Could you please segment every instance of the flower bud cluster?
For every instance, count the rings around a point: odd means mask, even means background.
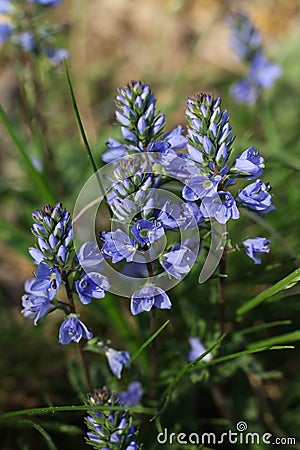
[[[96,406],[101,406],[101,411],[90,410],[86,419],[86,423],[89,430],[87,434],[87,443],[91,445],[96,449],[125,450],[137,450],[141,448],[136,441],[136,437],[137,433],[132,424],[132,418],[121,408],[115,411],[109,409],[108,407],[121,406],[119,399],[115,396],[110,394],[107,388],[102,389],[104,390],[97,390],[90,394],[88,399],[89,405]],[[107,410],[102,408],[108,406]]]
[[[69,261],[70,253],[73,249],[73,233],[70,214],[62,205],[62,203],[58,203],[53,207],[50,205],[45,205],[42,210],[38,210],[32,214],[34,221],[32,228],[32,232],[37,239],[37,248],[30,248],[30,253],[37,263],[39,263],[43,261],[50,265],[59,266],[63,266],[67,265]]]

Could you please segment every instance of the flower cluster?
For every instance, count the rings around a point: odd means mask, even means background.
[[[108,279],[100,273],[103,266],[103,257],[98,248],[96,242],[87,242],[83,244],[75,255],[73,240],[73,231],[70,213],[58,202],[54,207],[50,205],[45,205],[42,210],[38,210],[32,214],[34,222],[31,230],[37,241],[36,247],[31,247],[29,251],[38,267],[34,277],[25,281],[25,293],[22,297],[22,313],[25,317],[33,319],[35,325],[54,310],[62,310],[67,314],[59,329],[59,343],[65,345],[72,341],[78,343],[82,338],[88,340],[93,339],[93,334],[80,319],[77,313],[74,298],[75,293],[82,304],[87,305],[94,299],[101,299],[105,297],[106,292],[110,287]],[[120,378],[122,369],[130,358],[128,352],[116,351],[106,345],[104,353],[107,358],[110,367],[113,374]],[[59,298],[62,294],[62,287],[65,288],[68,302],[63,301]],[[81,265],[84,261],[87,272],[83,271]]]
[[[261,89],[271,88],[278,77],[280,77],[282,72],[281,67],[268,59],[265,54],[262,44],[262,38],[259,32],[254,26],[246,15],[242,13],[237,13],[230,17],[229,22],[231,29],[231,45],[237,56],[240,60],[248,66],[248,71],[246,76],[235,83],[230,87],[230,93],[235,100],[240,103],[245,103],[254,104],[258,99]]]
[[[221,224],[225,224],[231,219],[238,219],[240,215],[238,206],[252,210],[259,214],[265,214],[274,209],[270,192],[271,187],[258,178],[262,175],[264,167],[264,160],[256,149],[252,146],[242,152],[233,162],[229,163],[233,140],[232,132],[227,111],[221,111],[221,99],[206,94],[202,94],[188,100],[187,118],[189,123],[188,130],[188,144],[187,148],[189,156],[198,167],[198,172],[188,179],[183,190],[183,197],[190,201],[201,200],[200,211],[205,218],[213,218]],[[231,191],[232,187],[236,182],[237,177],[253,181],[235,195]],[[260,246],[260,253],[268,252],[268,247]]]
[[[0,13],[3,15],[0,22],[0,43],[4,43],[8,41],[13,45],[25,52],[37,55],[43,55],[47,57],[53,65],[57,65],[65,58],[69,58],[69,52],[63,48],[56,48],[55,43],[55,37],[60,31],[59,27],[46,26],[41,23],[39,12],[41,12],[44,8],[58,6],[62,0],[27,0],[20,6],[12,0],[0,0]]]
[[[117,396],[111,395],[107,388],[102,389],[104,390],[97,390],[90,394],[88,400],[90,406],[101,406],[101,412],[95,411],[96,410],[90,411],[86,419],[86,423],[89,430],[87,434],[87,443],[91,445],[96,449],[127,450],[138,450],[140,447],[136,441],[136,432],[133,426],[131,417],[121,408],[115,411],[108,409],[111,407],[121,406],[122,404]],[[106,405],[107,410],[103,409]]]
[[[149,86],[145,83],[132,81],[124,88],[119,88],[116,98],[116,118],[121,127],[121,131],[124,141],[123,143],[110,138],[106,144],[108,149],[102,156],[103,161],[110,162],[132,153],[146,151],[151,152],[165,152],[168,150],[175,150],[185,148],[186,140],[182,133],[182,128],[179,126],[170,132],[163,135],[165,123],[165,117],[163,113],[157,113],[155,107],[156,100]]]
[[[105,259],[110,259],[112,264],[123,263],[123,273],[132,273],[145,279],[145,285],[131,295],[131,313],[136,315],[154,308],[171,309],[171,301],[162,287],[155,284],[154,277],[164,271],[171,278],[180,280],[189,272],[197,257],[199,249],[191,238],[176,243],[161,252],[161,245],[167,238],[169,230],[180,232],[194,227],[206,229],[212,218],[224,226],[230,219],[237,220],[240,216],[240,208],[247,208],[259,214],[265,214],[273,210],[271,188],[261,180],[264,168],[264,160],[252,145],[232,161],[234,138],[227,111],[222,109],[221,99],[202,93],[188,99],[186,115],[188,123],[186,139],[179,127],[167,134],[163,134],[164,115],[155,113],[155,100],[148,85],[138,82],[132,82],[125,88],[120,88],[116,99],[117,107],[116,118],[121,127],[124,142],[108,141],[108,149],[103,156],[104,160],[113,163],[113,177],[109,179],[111,189],[106,197],[113,215],[114,230],[107,232],[101,232],[99,237],[102,244],[101,253]],[[183,182],[182,197],[179,203],[160,197],[156,192],[173,177]],[[248,240],[243,246],[247,255],[257,263],[256,253],[268,253],[269,245],[253,245],[250,252]],[[243,179],[251,182],[238,192],[232,189],[238,179]],[[154,171],[156,166],[160,166],[159,174]]]

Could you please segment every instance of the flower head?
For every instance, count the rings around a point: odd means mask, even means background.
[[[245,187],[238,195],[237,200],[241,202],[243,206],[245,206],[252,210],[256,211],[256,212],[261,214],[265,214],[276,208],[272,204],[272,197],[270,193],[271,186],[264,184],[260,179]]]
[[[191,362],[198,358],[199,357],[204,353],[207,351],[206,347],[204,346],[198,337],[190,337],[189,339],[190,349],[188,355],[188,361]],[[212,360],[212,355],[213,354],[209,353],[202,358],[202,361],[207,362],[211,360]]]
[[[237,102],[253,104],[257,101],[262,88],[271,88],[276,80],[282,73],[281,67],[271,61],[265,56],[263,48],[261,35],[246,15],[238,12],[230,17],[229,22],[232,31],[231,40],[232,46],[238,58],[248,65],[248,72],[246,76],[233,84],[230,88],[230,92],[232,96]]]
[[[34,318],[34,325],[37,325],[37,322],[42,318],[50,311],[52,307],[51,300],[52,299],[49,291],[32,291],[32,285],[35,281],[35,279],[30,279],[25,282],[25,289],[26,293],[22,297],[22,304],[23,308],[21,312],[25,318]]]
[[[120,392],[118,396],[119,400],[119,402],[125,406],[133,406],[138,404],[141,400],[143,393],[142,386],[140,382],[138,381],[134,381],[128,385],[127,390],[125,391]]]
[[[204,217],[211,218],[215,218],[220,224],[224,224],[230,219],[239,219],[239,212],[234,198],[230,192],[226,191],[219,191],[215,196],[211,197],[207,197],[203,199],[200,207],[200,211]]]
[[[38,249],[31,249],[32,254],[36,260],[40,262],[43,261],[49,264],[58,264],[62,265],[66,264],[70,252],[73,246],[73,232],[71,224],[71,218],[70,214],[62,205],[62,203],[57,203],[54,207],[51,205],[45,205],[42,210],[38,210],[32,214],[34,221],[32,228],[32,232],[37,239],[38,243]]]
[[[170,251],[163,256],[161,263],[165,270],[172,276],[179,280],[181,280],[184,275],[188,273],[191,269],[192,265],[195,263],[197,255],[189,248],[187,246],[179,244],[175,244]]]
[[[161,224],[152,221],[141,219],[134,224],[131,230],[132,233],[138,242],[143,245],[148,245],[153,244],[157,240],[164,236],[164,230]]]
[[[41,262],[38,267],[38,272],[37,277],[34,281],[31,286],[31,291],[46,291],[51,292],[55,295],[56,290],[60,290],[61,279],[60,272],[55,268],[50,266],[44,262]]]
[[[228,111],[221,109],[221,97],[216,98],[207,94],[199,94],[193,98],[189,98],[187,106],[186,115],[188,122],[188,143],[187,147],[189,156],[192,160],[202,165],[203,171],[210,161],[222,166],[226,163],[232,149],[233,138],[232,133],[232,129],[229,123]],[[211,174],[215,174],[213,169]]]
[[[258,177],[262,175],[264,167],[264,159],[259,155],[258,150],[255,149],[253,145],[247,149],[236,159],[234,168],[233,169],[234,173],[240,174],[240,176],[245,176],[249,179],[253,179]]]
[[[96,406],[98,403],[101,407],[101,411],[89,411],[89,414],[86,419],[86,423],[89,430],[87,434],[87,442],[97,449],[108,450],[112,449],[137,450],[140,448],[135,439],[137,434],[132,424],[132,418],[123,410],[110,411],[112,409],[105,409],[105,404],[109,407],[114,406],[121,406],[117,396],[110,394],[106,388],[102,390],[98,390],[89,395],[89,404]]]
[[[63,322],[60,327],[59,334],[59,343],[64,345],[68,344],[72,341],[77,343],[83,338],[88,340],[93,337],[93,333],[89,331],[82,321],[80,321],[78,317],[73,315],[69,315]]]
[[[249,257],[254,260],[255,264],[261,264],[261,259],[256,255],[262,254],[269,253],[270,247],[270,242],[268,239],[260,237],[255,237],[257,238],[250,238],[243,241],[244,250]]]
[[[101,250],[102,254],[105,258],[112,258],[112,262],[115,263],[120,261],[124,259],[128,262],[132,260],[136,252],[136,245],[135,241],[126,234],[126,233],[119,229],[112,232],[102,232],[100,236],[101,240],[103,241],[103,245]]]
[[[108,279],[104,276],[96,272],[89,272],[88,274],[84,274],[81,279],[76,281],[75,284],[76,289],[79,296],[80,301],[84,304],[89,304],[93,298],[101,298],[105,297],[105,293],[110,287]]]
[[[138,291],[133,294],[131,298],[131,311],[133,315],[137,315],[144,311],[150,311],[153,306],[162,309],[170,309],[172,305],[169,298],[165,292],[160,288],[154,285],[148,284]]]
[[[113,374],[117,376],[117,378],[121,379],[121,373],[124,366],[130,359],[130,354],[126,351],[118,351],[111,348],[107,348],[106,352],[105,352],[108,362],[110,368]]]

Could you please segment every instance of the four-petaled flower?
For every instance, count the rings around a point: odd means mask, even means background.
[[[247,179],[254,179],[262,175],[264,167],[264,159],[259,155],[258,150],[255,149],[253,145],[247,149],[236,159],[234,168],[233,169],[234,173],[239,172],[242,174],[247,175]]]
[[[93,333],[89,331],[83,322],[79,320],[78,316],[72,315],[68,315],[63,322],[60,327],[59,332],[59,343],[64,345],[68,344],[72,341],[77,343],[83,338],[88,340],[93,337]]]
[[[150,311],[153,306],[162,309],[170,309],[172,305],[169,298],[163,289],[153,285],[149,284],[137,291],[133,294],[131,298],[131,311],[133,315],[137,315],[144,311]]]
[[[243,206],[245,206],[252,210],[256,211],[256,212],[261,214],[265,214],[276,208],[272,204],[272,197],[270,193],[271,187],[267,184],[263,183],[260,179],[245,187],[238,195],[237,200],[241,202]]]
[[[126,351],[118,351],[111,348],[107,348],[106,352],[105,352],[108,362],[110,368],[113,374],[117,376],[117,378],[121,379],[121,373],[125,364],[130,360],[130,354]]]
[[[101,298],[105,297],[105,293],[110,287],[108,279],[104,276],[96,272],[89,272],[88,274],[84,274],[81,279],[76,281],[75,285],[80,301],[84,304],[89,304],[93,298]]]
[[[112,232],[102,232],[100,236],[101,240],[103,241],[103,245],[101,250],[102,254],[105,258],[112,258],[112,262],[116,263],[124,259],[128,262],[133,260],[133,258],[136,252],[136,245],[135,241],[126,234],[126,233],[119,229]]]
[[[176,244],[170,251],[163,256],[161,263],[165,270],[172,276],[179,280],[181,280],[183,276],[189,272],[196,259],[197,256],[191,249],[184,245]]]
[[[255,264],[259,264],[261,263],[261,259],[256,255],[261,254],[269,253],[270,247],[270,242],[268,239],[260,237],[255,237],[257,238],[250,238],[243,241],[244,250],[249,257],[254,260]]]
[[[24,286],[26,293],[22,297],[22,304],[23,308],[21,312],[25,318],[34,318],[34,325],[37,325],[37,323],[42,317],[46,316],[52,307],[51,301],[55,292],[51,291],[42,291],[32,290],[32,286],[36,279],[27,279]]]
[[[219,191],[218,194],[212,197],[207,197],[203,199],[200,207],[200,211],[204,217],[211,218],[215,218],[220,224],[224,224],[230,219],[239,219],[239,212],[235,202],[234,198],[230,192],[226,191]]]
[[[50,266],[44,262],[41,262],[38,267],[38,272],[37,277],[34,281],[31,286],[32,291],[55,291],[60,289],[61,280],[61,276],[59,270],[55,268]]]
[[[160,223],[156,223],[145,219],[141,219],[136,222],[131,229],[132,233],[138,242],[143,245],[148,245],[153,244],[157,240],[164,236],[164,229]]]

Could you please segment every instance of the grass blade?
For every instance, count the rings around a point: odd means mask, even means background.
[[[259,294],[255,297],[246,302],[244,305],[237,310],[237,316],[241,316],[254,308],[264,301],[272,297],[277,294],[281,291],[293,287],[296,283],[300,281],[300,269],[296,269],[296,270],[281,280],[276,283],[272,286]]]
[[[150,336],[134,354],[130,359],[125,366],[126,367],[128,367],[140,354],[146,347],[150,345],[153,340],[158,336],[169,323],[171,321],[167,320],[159,329]]]
[[[40,194],[43,200],[43,203],[56,203],[54,196],[46,183],[44,178],[36,169],[33,165],[25,149],[17,136],[14,131],[12,125],[11,125],[5,112],[0,104],[0,119],[2,122],[13,143],[14,143],[20,154],[25,164],[27,171],[28,175],[32,178],[37,188],[37,190]]]

